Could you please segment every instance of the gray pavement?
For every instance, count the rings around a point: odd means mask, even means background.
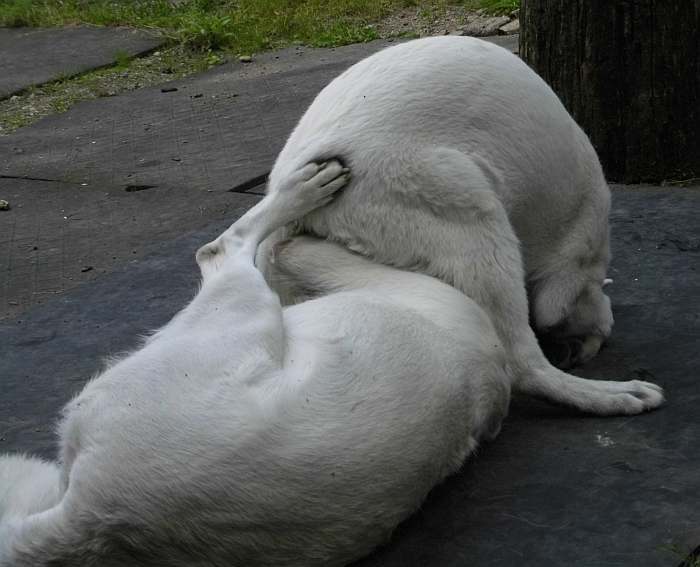
[[[52,428],[60,408],[100,367],[102,357],[137,346],[138,336],[164,323],[193,296],[198,281],[193,251],[220,231],[260,198],[239,188],[267,172],[294,123],[319,89],[348,65],[385,45],[374,43],[331,50],[292,49],[259,57],[253,65],[231,64],[173,84],[179,90],[163,94],[160,87],[86,103],[0,139],[0,196],[13,204],[11,211],[0,211],[0,341],[0,451],[27,451],[49,457],[56,455]],[[517,400],[500,436],[467,462],[462,471],[434,490],[420,511],[400,527],[390,543],[357,566],[650,566],[676,565],[680,560],[661,548],[673,543],[685,552],[700,543],[700,466],[697,370],[695,363],[700,346],[699,318],[700,188],[615,187],[613,193],[613,297],[616,325],[609,346],[577,374],[595,378],[652,380],[666,387],[669,401],[661,410],[635,418],[592,418],[530,400]]]
[[[203,227],[212,220],[230,217],[232,209],[251,204],[251,197],[230,191],[267,172],[299,117],[321,88],[352,63],[390,44],[385,40],[333,49],[289,49],[259,56],[253,64],[231,63],[187,79],[118,96],[81,103],[64,114],[52,116],[0,140],[0,198],[10,202],[13,210],[0,216],[0,318],[19,313],[28,306],[40,304],[82,282],[87,281],[141,255],[151,241],[169,239],[185,231]],[[517,47],[517,37],[492,38],[510,49]]]
[[[64,114],[52,116],[0,140],[0,198],[9,201],[13,209],[0,216],[0,317],[16,314],[30,306],[40,304],[83,281],[87,281],[141,255],[151,242],[167,240],[189,230],[202,228],[214,220],[231,217],[236,208],[250,205],[254,197],[229,190],[268,171],[292,128],[318,91],[332,78],[354,62],[386,45],[383,41],[331,50],[287,50],[261,57],[252,64],[233,63],[190,78],[161,86],[139,90],[125,95],[81,103]]]
[[[29,87],[60,78],[74,75],[93,69],[109,65],[115,62],[117,54],[122,53],[134,56],[150,51],[162,43],[162,39],[146,32],[124,28],[81,27],[43,29],[37,28],[0,28],[0,99],[8,97]]]

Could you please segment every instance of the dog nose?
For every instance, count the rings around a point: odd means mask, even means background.
[[[596,335],[588,335],[583,341],[579,341],[579,345],[576,363],[584,363],[596,355],[599,351],[603,342],[603,337]]]

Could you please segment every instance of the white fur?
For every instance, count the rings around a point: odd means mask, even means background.
[[[0,468],[0,526],[12,521],[43,511],[55,505],[60,499],[61,494],[58,467],[54,464],[37,459],[20,456],[8,456],[3,458]]]
[[[333,240],[378,262],[435,276],[463,291],[489,313],[518,379],[516,387],[527,393],[551,396],[586,411],[601,413],[633,413],[647,407],[633,396],[626,407],[610,406],[604,393],[583,393],[606,385],[581,384],[547,362],[529,325],[528,295],[535,327],[579,346],[573,362],[582,362],[594,355],[610,332],[613,323],[609,300],[602,290],[609,259],[608,215],[610,196],[596,155],[589,141],[548,86],[518,58],[502,48],[474,38],[436,37],[409,42],[383,51],[356,64],[329,84],[317,97],[298,124],[276,162],[270,176],[270,192],[295,168],[309,160],[338,155],[353,173],[353,181],[333,204],[276,233],[260,247],[258,264],[286,304],[298,300],[264,260],[271,246],[290,235],[306,232]],[[577,394],[562,387],[566,382],[579,384]]]
[[[432,486],[459,467],[481,438],[494,438],[507,409],[510,387],[502,349],[486,314],[463,294],[434,279],[377,265],[327,242],[298,240],[277,247],[276,265],[297,282],[314,273],[310,286],[329,285],[328,296],[284,310],[252,263],[257,244],[274,229],[327,201],[329,193],[345,182],[340,165],[332,163],[319,172],[314,164],[290,175],[286,182],[197,255],[204,281],[196,299],[140,349],[111,366],[67,406],[61,429],[61,475],[55,466],[15,457],[0,458],[0,477],[4,485],[0,507],[0,563],[2,567],[184,565],[341,565],[368,552],[418,506]]]

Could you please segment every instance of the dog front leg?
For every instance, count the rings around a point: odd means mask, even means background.
[[[334,159],[322,164],[310,163],[294,173],[285,181],[269,192],[261,201],[248,211],[218,238],[199,249],[196,256],[204,278],[227,263],[231,264],[242,262],[251,266],[259,243],[275,230],[301,217],[331,201],[334,193],[349,181],[349,171]]]

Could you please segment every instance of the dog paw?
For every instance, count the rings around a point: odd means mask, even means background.
[[[331,201],[336,192],[348,183],[350,176],[349,169],[345,168],[338,160],[330,160],[320,164],[310,163],[301,170],[300,175],[302,182],[298,185],[299,197],[309,207],[317,208],[324,205]]]
[[[312,211],[329,203],[333,198],[335,193],[350,181],[350,172],[338,161],[333,159],[319,164],[312,162],[293,173],[268,194],[268,198],[272,199],[275,204],[275,210],[284,224],[300,219]]]
[[[652,410],[662,405],[665,400],[663,389],[658,385],[643,381],[633,380],[625,382],[609,382],[608,391],[602,406],[608,411],[601,411],[600,413],[611,415],[632,415]]]
[[[627,394],[635,398],[642,406],[642,411],[650,410],[662,405],[665,399],[663,388],[653,383],[635,380],[624,383],[628,389]]]

